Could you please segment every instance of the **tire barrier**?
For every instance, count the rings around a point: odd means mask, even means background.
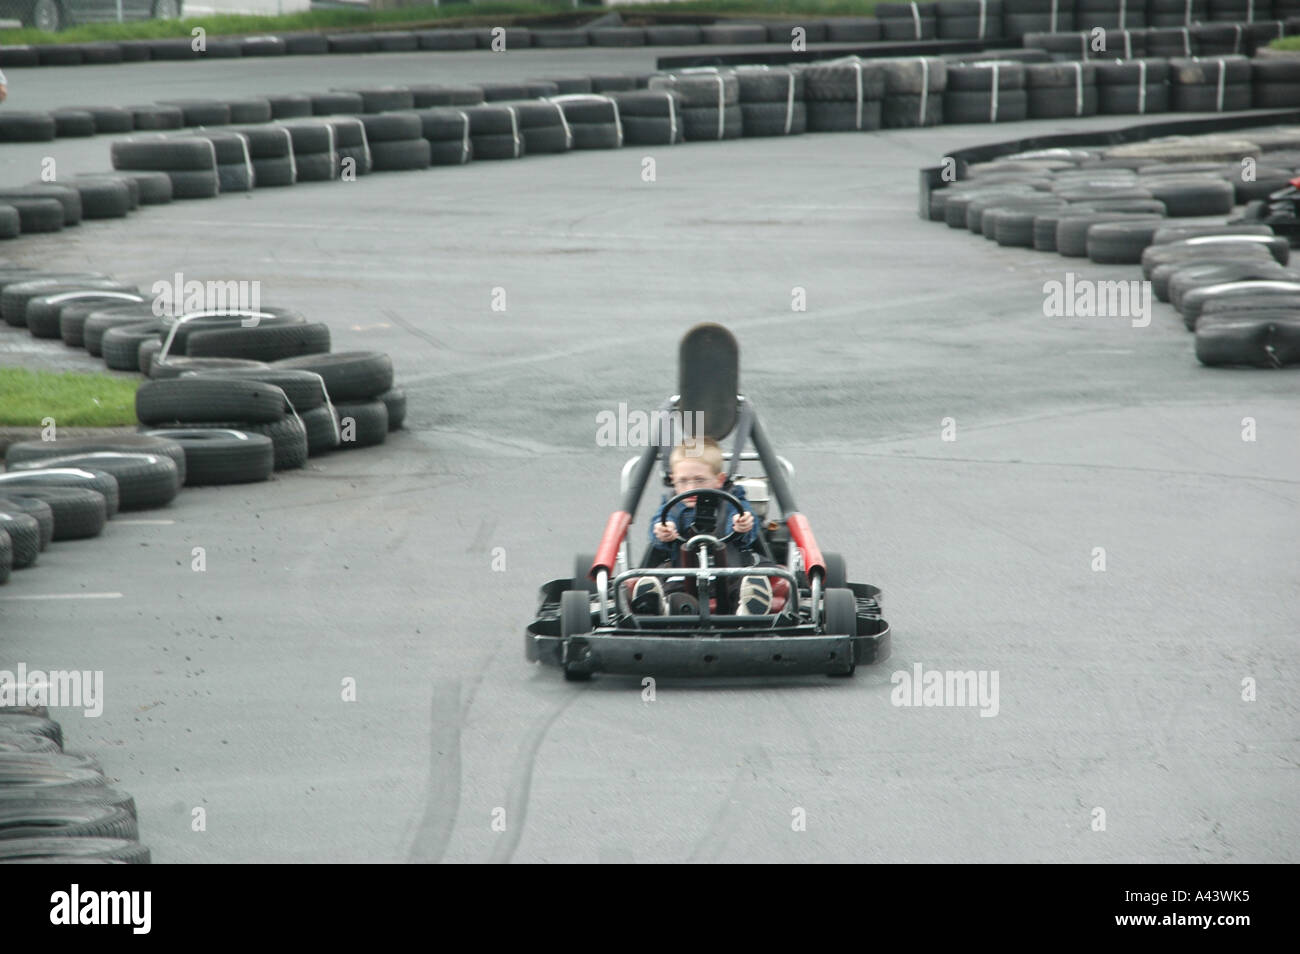
[[[65,753],[63,731],[42,705],[21,708],[7,707],[0,709],[0,863],[62,862],[105,863],[150,863],[150,849],[140,844],[136,806],[132,796],[112,788],[95,759]],[[0,521],[0,580],[10,540]]]
[[[1203,365],[1272,368],[1300,364],[1300,268],[1290,264],[1290,240],[1246,215],[1219,223],[1178,225],[1179,217],[1227,216],[1247,201],[1258,207],[1255,171],[1263,169],[1265,182],[1286,184],[1300,175],[1300,134],[1293,126],[1196,137],[1183,136],[1108,147],[1073,147],[1012,154],[966,167],[963,179],[929,193],[925,217],[984,235],[1006,245],[1087,258],[1099,266],[1138,266],[1153,298],[1171,305],[1186,329],[1194,333],[1194,355]],[[1197,69],[1219,70],[1214,61],[1178,65],[1193,86],[1205,86]],[[1130,284],[1125,275],[1101,284],[1116,287]]]

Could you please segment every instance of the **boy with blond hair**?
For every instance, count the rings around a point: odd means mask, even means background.
[[[727,481],[721,448],[715,440],[706,437],[686,440],[672,449],[669,462],[674,495],[694,489],[725,489]],[[671,497],[665,495],[651,523],[650,536],[654,554],[660,562],[685,567],[683,547],[673,545],[685,541],[676,531],[694,523],[695,497],[688,497],[678,502],[666,514],[663,507]],[[726,490],[741,502],[743,510],[738,513],[733,504],[722,502],[718,519],[719,535],[735,530],[739,535],[729,543],[718,566],[742,566],[755,562],[750,552],[758,540],[754,514],[747,503],[743,487],[733,486]],[[737,588],[734,577],[725,581],[724,603],[737,615],[765,615],[772,605],[772,585],[766,576],[744,576]],[[633,588],[632,608],[634,612],[666,615],[672,611],[663,585],[658,577],[641,577]],[[671,603],[687,612],[692,610],[690,596],[675,594]],[[720,604],[719,611],[726,612]]]

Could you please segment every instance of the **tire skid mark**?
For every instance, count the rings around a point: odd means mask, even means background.
[[[424,811],[408,854],[408,860],[413,863],[439,863],[444,855],[450,841],[458,812],[462,785],[461,772],[461,684],[459,679],[435,680],[432,686],[432,727],[430,745],[430,772]]]
[[[575,687],[554,704],[549,712],[536,722],[523,741],[515,762],[517,767],[509,783],[506,801],[506,829],[500,835],[488,859],[488,863],[495,864],[509,863],[519,843],[526,825],[527,811],[538,752],[548,733],[561,714],[578,698],[584,693]]]
[[[742,791],[747,785],[770,775],[772,766],[765,749],[760,743],[747,748],[709,825],[687,859],[688,863],[714,863],[725,849],[734,831],[737,821],[736,813],[732,809]]]

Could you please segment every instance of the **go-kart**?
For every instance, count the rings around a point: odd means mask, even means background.
[[[659,468],[665,485],[671,487],[668,456],[675,439],[653,442],[622,468],[622,506],[610,516],[595,554],[577,556],[572,577],[551,580],[540,589],[540,607],[525,633],[527,659],[561,667],[568,681],[588,680],[594,672],[638,676],[754,676],[822,674],[851,677],[857,665],[882,661],[890,655],[890,626],[881,616],[878,587],[848,581],[843,557],[821,551],[806,517],[798,511],[790,487],[794,468],[775,453],[750,401],[738,393],[738,345],[729,331],[718,324],[700,324],[685,335],[679,350],[679,391],[661,409],[669,422],[696,420],[705,435],[720,442],[732,434],[735,446],[723,454],[728,478],[720,489],[696,488],[679,493],[654,512],[667,513],[678,501],[687,500],[692,525],[677,528],[684,566],[662,565],[650,544],[639,563],[630,562],[628,532],[650,477]],[[755,565],[722,565],[727,544],[738,534],[719,515],[744,509],[734,490],[741,487],[755,514]],[[773,590],[770,611],[764,615],[727,614],[726,581],[755,574],[769,578]],[[632,592],[636,580],[649,575],[687,589],[691,598],[677,602],[670,614],[634,612]],[[767,511],[773,497],[781,512],[778,520]]]

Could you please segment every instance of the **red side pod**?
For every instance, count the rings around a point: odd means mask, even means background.
[[[791,513],[787,518],[786,522],[792,538],[796,545],[803,551],[805,571],[809,573],[815,568],[820,568],[824,577],[826,569],[823,557],[806,517],[799,513]]]
[[[616,562],[618,550],[631,521],[631,514],[626,511],[616,511],[609,517],[593,562],[589,576],[593,578],[597,569],[602,568],[612,572]]]

